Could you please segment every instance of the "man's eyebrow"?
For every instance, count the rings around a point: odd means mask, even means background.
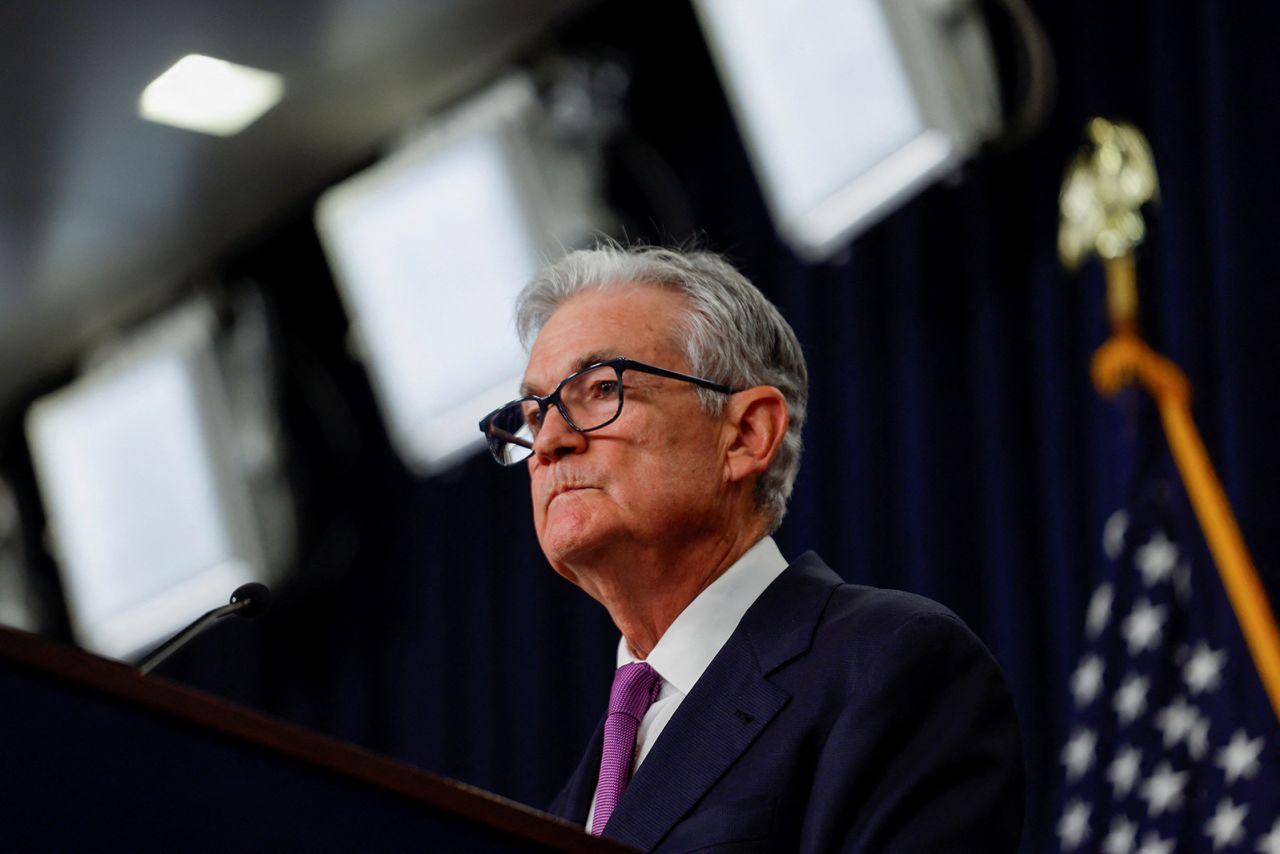
[[[622,357],[620,352],[612,350],[600,350],[591,352],[581,356],[572,363],[571,370],[567,376],[582,370],[592,365]],[[521,384],[519,393],[523,396],[541,396],[540,392],[526,381]]]
[[[597,351],[580,357],[574,364],[574,372],[579,371],[584,369],[589,366],[621,357],[621,354],[617,351],[610,350],[608,351]]]

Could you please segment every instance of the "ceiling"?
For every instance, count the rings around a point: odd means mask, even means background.
[[[213,0],[131,0],[126,4],[87,0],[7,0],[0,12],[0,47],[7,72],[0,80],[0,113],[7,117],[0,139],[0,410],[104,332],[171,293],[226,248],[256,231],[440,106],[472,89],[589,0]],[[147,83],[186,53],[202,53],[283,74],[287,87],[284,101],[240,135],[222,139],[148,123],[135,115],[138,95]]]

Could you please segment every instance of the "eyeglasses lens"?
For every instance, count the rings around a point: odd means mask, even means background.
[[[610,422],[619,414],[622,401],[619,371],[614,366],[601,366],[576,376],[559,389],[559,401],[573,429],[580,431],[594,430]],[[505,465],[512,465],[527,459],[532,453],[532,445],[542,421],[538,401],[526,399],[509,404],[494,415],[489,424],[488,439],[491,451],[496,460]]]
[[[526,419],[523,402],[517,402],[508,405],[494,415],[489,425],[488,440],[491,451],[496,460],[504,465],[512,465],[527,459],[532,453],[532,445],[535,435],[531,422]],[[536,403],[534,407],[536,417]]]
[[[580,431],[588,431],[601,427],[616,417],[621,406],[620,380],[618,372],[613,366],[602,366],[578,375],[561,389],[560,399],[574,427]]]

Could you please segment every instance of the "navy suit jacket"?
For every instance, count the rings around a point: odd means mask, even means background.
[[[796,561],[760,596],[670,720],[626,789],[607,825],[605,835],[641,849],[662,851],[969,852],[997,854],[1017,850],[1023,818],[1023,765],[1017,721],[1004,679],[986,648],[954,614],[935,602],[910,594],[847,584],[811,552]],[[549,811],[576,823],[584,823],[596,783],[601,746],[599,727],[581,763]]]

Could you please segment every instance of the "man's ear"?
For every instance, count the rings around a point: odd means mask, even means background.
[[[725,422],[727,441],[725,456],[725,472],[727,480],[735,482],[758,476],[766,470],[776,454],[786,433],[789,419],[787,405],[781,392],[773,386],[756,386],[736,393],[730,397],[725,409]]]

